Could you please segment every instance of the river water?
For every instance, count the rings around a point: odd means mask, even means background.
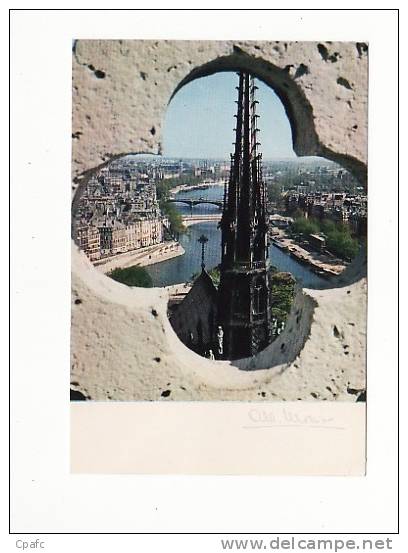
[[[187,232],[180,236],[179,240],[185,251],[184,255],[174,258],[146,267],[153,280],[153,285],[161,287],[188,281],[201,270],[201,244],[197,241],[203,233],[208,239],[205,250],[205,263],[207,269],[211,269],[220,263],[221,257],[221,233],[217,226],[218,222],[204,222],[189,226]],[[325,285],[325,280],[312,272],[305,266],[299,263],[274,245],[272,243],[269,248],[269,262],[280,270],[289,272],[306,287],[316,288]],[[205,198],[217,200],[222,199],[223,187],[215,186],[204,190],[182,191],[176,194],[176,198],[197,199]],[[178,203],[174,204],[182,215],[214,214],[219,213],[219,208],[211,204],[199,204],[191,209],[187,204]]]

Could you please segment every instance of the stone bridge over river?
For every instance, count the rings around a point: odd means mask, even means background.
[[[222,209],[223,204],[222,200],[211,199],[201,198],[196,199],[188,198],[172,198],[167,201],[173,203],[183,203],[188,205],[191,209],[195,206],[201,204],[211,204],[216,206],[220,209]]]

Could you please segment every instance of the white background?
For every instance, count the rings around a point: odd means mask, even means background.
[[[11,138],[12,264],[12,530],[34,532],[126,532],[391,532],[396,530],[396,386],[397,140],[397,13],[389,11],[357,11],[181,12],[21,11],[12,13],[12,134]],[[362,478],[122,476],[82,476],[69,474],[69,404],[67,400],[67,383],[69,376],[70,272],[70,226],[71,42],[73,38],[155,38],[368,41],[370,66],[369,199],[368,474]],[[140,542],[146,552],[169,549],[175,538],[110,536],[45,537],[49,551],[70,551],[75,542],[77,550],[121,551]],[[192,537],[178,545],[180,551],[219,551],[217,537]],[[17,535],[7,538],[8,547],[14,551]]]

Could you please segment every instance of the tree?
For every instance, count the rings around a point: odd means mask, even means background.
[[[134,266],[126,268],[116,268],[111,271],[106,275],[114,280],[124,284],[128,286],[133,286],[149,288],[153,286],[153,282],[150,275],[144,267],[138,266]]]
[[[272,307],[272,316],[276,319],[278,324],[285,322],[291,308],[294,299],[295,281],[290,273],[280,272],[272,273],[271,281],[272,291],[271,289]]]
[[[182,221],[182,217],[173,204],[169,202],[169,192],[172,186],[169,182],[165,181],[159,181],[156,186],[156,191],[159,202],[159,206],[162,212],[166,215],[169,220],[172,233],[175,234],[179,234],[185,232],[186,229]]]
[[[280,185],[276,182],[272,182],[268,184],[267,189],[267,193],[268,201],[274,203],[278,202],[281,198],[281,189]]]
[[[327,219],[322,220],[320,226],[322,232],[326,234],[326,235],[336,230],[336,224],[334,221]]]
[[[186,228],[183,223],[182,216],[177,210],[172,203],[167,201],[159,204],[161,209],[165,213],[169,220],[172,233],[175,234],[179,234],[185,232]]]
[[[314,234],[319,232],[319,225],[317,221],[313,219],[309,218],[301,217],[297,217],[294,221],[290,229],[292,234],[301,235],[299,234],[305,235]]]
[[[331,232],[327,235],[326,245],[327,243],[327,249],[334,253],[340,257],[345,259],[350,260],[356,256],[358,252],[358,241],[352,238],[348,230],[342,230],[338,228]]]
[[[352,237],[349,227],[341,223],[336,223],[332,220],[326,219],[322,221],[315,219],[297,216],[291,226],[290,232],[293,236],[297,236],[301,235],[305,237],[311,234],[323,233],[326,239],[326,249],[345,260],[350,260],[356,256],[359,248],[359,244],[358,240]]]

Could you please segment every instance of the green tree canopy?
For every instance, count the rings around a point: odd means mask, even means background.
[[[114,280],[127,285],[128,286],[133,286],[151,288],[153,284],[151,277],[145,268],[140,266],[133,266],[126,268],[116,268],[111,271],[106,275]]]
[[[302,217],[297,217],[291,227],[291,233],[299,235],[299,234],[306,235],[313,234],[319,232],[319,225],[314,219]]]
[[[325,219],[321,221],[317,219],[309,218],[302,216],[297,216],[292,225],[290,231],[292,235],[296,236],[301,235],[306,238],[310,234],[322,233],[326,239],[326,246],[328,250],[341,258],[348,260],[352,259],[358,253],[359,245],[358,240],[352,237],[349,227],[341,223],[336,223],[331,220]]]

